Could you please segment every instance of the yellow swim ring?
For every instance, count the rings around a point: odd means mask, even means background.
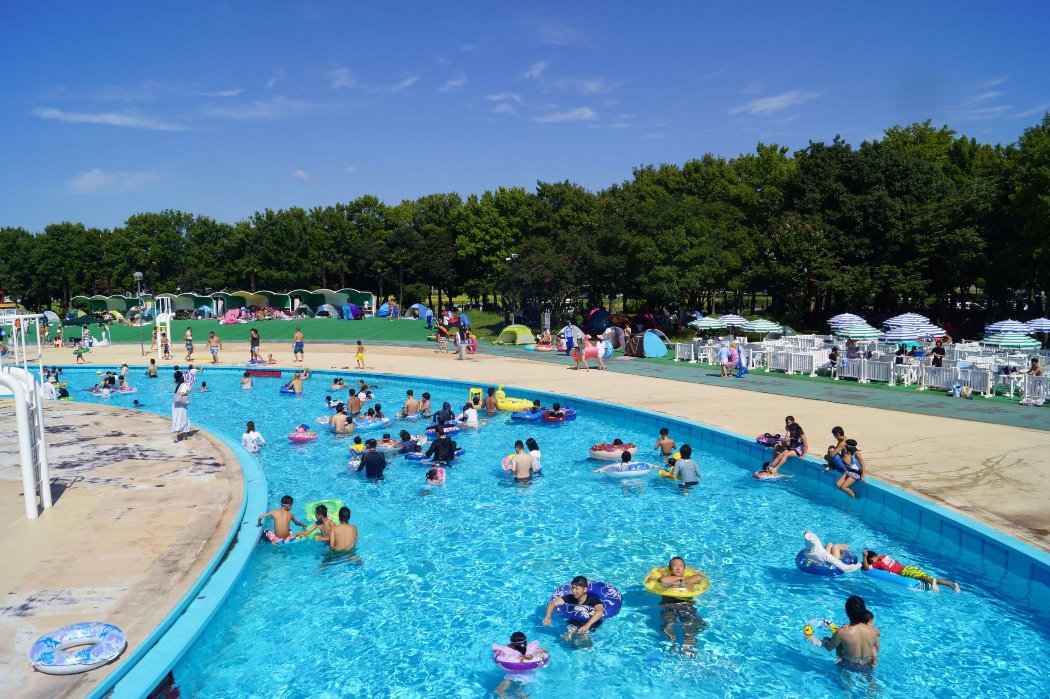
[[[643,585],[647,591],[657,595],[679,599],[690,599],[707,591],[710,586],[710,582],[706,574],[689,567],[685,568],[684,573],[686,577],[700,575],[700,580],[692,585],[686,586],[675,585],[669,588],[659,582],[661,578],[669,574],[668,567],[657,567],[652,569],[643,581]]]

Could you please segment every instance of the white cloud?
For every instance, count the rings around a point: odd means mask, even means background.
[[[554,21],[540,21],[533,24],[535,30],[540,41],[544,43],[564,46],[582,44],[586,43],[583,34],[575,28],[565,23]]]
[[[346,67],[339,67],[331,70],[327,74],[332,89],[351,88],[358,86],[358,81],[350,68]]]
[[[651,133],[646,133],[642,135],[642,139],[647,140],[659,140],[664,138],[664,134],[661,132],[649,132]]]
[[[355,174],[359,172],[359,168],[354,165],[350,165],[345,168],[345,172],[352,174]]]
[[[534,121],[541,123],[560,123],[580,121],[592,121],[597,117],[596,113],[588,107],[579,107],[562,112],[558,112],[539,117],[534,118]]]
[[[68,183],[72,192],[79,195],[107,195],[118,194],[137,190],[159,179],[159,173],[148,171],[135,172],[129,171],[105,171],[95,168],[76,175]]]
[[[466,76],[461,74],[456,78],[446,81],[443,85],[438,88],[440,92],[448,92],[462,88],[467,82]]]
[[[536,62],[523,73],[522,78],[528,80],[539,80],[544,70],[551,64],[548,62]]]
[[[305,182],[309,182],[311,178],[309,174],[303,170],[297,168],[291,175],[296,178]]]
[[[281,68],[277,70],[265,84],[265,89],[272,89],[281,81],[286,77],[286,72],[284,68]]]
[[[198,96],[217,98],[226,98],[239,96],[245,91],[242,89],[230,89],[228,90],[205,91],[194,93]]]
[[[289,117],[308,109],[310,105],[301,101],[291,100],[279,96],[268,100],[218,106],[213,105],[202,108],[204,115],[238,120],[255,120],[260,121],[281,119]]]
[[[495,102],[514,102],[520,105],[524,103],[521,97],[515,93],[497,93],[497,94],[486,95],[486,99]]]
[[[1050,104],[1045,104],[1035,108],[1015,114],[1013,118],[1024,118],[1036,115],[1041,115],[1050,110]]]
[[[1001,84],[1007,80],[1006,76],[1002,76],[985,81],[977,84],[973,87],[976,89],[987,89]]]
[[[409,75],[397,84],[390,87],[389,90],[396,93],[401,91],[415,84],[419,79],[419,75]]]
[[[133,114],[119,113],[81,113],[67,112],[52,108],[40,108],[33,110],[33,114],[41,118],[69,123],[85,123],[151,130],[168,131],[177,131],[188,130],[186,126],[158,120]]]
[[[780,111],[806,102],[821,96],[821,92],[794,90],[781,94],[757,99],[729,110],[731,114],[747,113],[753,115],[770,116]]]
[[[512,104],[506,102],[502,102],[495,105],[492,109],[492,113],[498,114],[505,113],[510,114],[514,114],[516,111]]]

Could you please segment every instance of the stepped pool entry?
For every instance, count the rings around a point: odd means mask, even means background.
[[[669,688],[699,696],[823,696],[835,691],[863,697],[871,690],[867,679],[837,669],[830,654],[807,643],[801,629],[809,618],[826,618],[845,624],[843,603],[853,593],[864,597],[882,633],[882,650],[873,683],[889,697],[915,691],[943,696],[1050,696],[1050,681],[1039,663],[1050,651],[1047,623],[1050,594],[1046,555],[887,487],[861,486],[861,501],[847,502],[815,464],[788,464],[798,478],[764,483],[748,477],[764,453],[757,446],[722,431],[612,406],[508,388],[508,393],[575,406],[580,419],[563,425],[517,424],[502,412],[477,431],[454,436],[465,451],[441,488],[424,488],[425,467],[393,456],[384,483],[372,483],[347,469],[350,439],[322,433],[316,441],[299,445],[285,438],[297,425],[330,413],[323,403],[333,376],[355,385],[359,374],[320,371],[307,381],[302,397],[280,395],[278,379],[256,378],[253,391],[238,386],[243,369],[208,369],[200,375],[210,391],[193,393],[189,417],[238,442],[247,420],[253,420],[269,444],[256,456],[267,478],[270,507],[285,493],[295,497],[294,513],[302,522],[304,503],[337,497],[351,508],[362,538],[353,556],[329,553],[321,543],[259,544],[219,612],[173,670],[184,696],[476,696],[488,694],[504,679],[488,647],[520,630],[550,651],[551,661],[525,689],[531,697],[665,695]],[[854,549],[872,548],[962,584],[963,594],[916,592],[853,573],[833,578],[804,574],[793,563],[807,529]],[[650,460],[660,426],[667,426],[679,444],[690,442],[704,474],[700,486],[685,498],[672,483],[655,475],[626,481],[593,474],[588,447],[617,437],[639,445],[638,460]],[[672,653],[661,629],[659,598],[642,587],[645,573],[677,554],[710,577],[712,587],[695,601],[704,623],[694,658]],[[565,621],[541,626],[548,594],[578,574],[613,584],[623,593],[623,610],[593,634],[593,644],[577,647],[559,639]],[[468,384],[406,377],[365,375],[388,415],[398,410],[408,388],[459,409],[468,397]],[[526,487],[514,485],[500,464],[517,440],[532,436],[540,443],[544,476]],[[150,381],[137,369],[130,378],[138,393],[108,399],[108,403],[170,414],[171,375]],[[76,400],[104,401],[84,390],[96,381],[95,367],[64,371]],[[361,436],[422,430],[423,425],[394,423]]]

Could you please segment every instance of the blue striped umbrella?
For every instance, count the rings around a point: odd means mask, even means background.
[[[900,326],[891,329],[882,334],[879,339],[883,341],[891,342],[914,341],[921,336],[915,326]]]
[[[846,327],[857,326],[866,324],[863,318],[851,313],[843,313],[830,318],[827,322],[832,327]]]
[[[1045,333],[1050,332],[1050,319],[1046,318],[1039,318],[1026,322],[1032,332],[1036,332]]]
[[[931,321],[927,317],[913,313],[905,313],[886,320],[884,324],[888,326],[895,327],[905,325],[917,325],[921,323],[928,323]]]
[[[1028,324],[1011,319],[1007,319],[986,326],[986,334],[991,335],[995,333],[1017,333],[1028,334],[1032,331]]]
[[[719,320],[723,322],[728,327],[738,327],[743,325],[747,322],[746,319],[738,315],[731,314],[727,314],[719,317]]]

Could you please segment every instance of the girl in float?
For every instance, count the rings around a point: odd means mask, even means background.
[[[446,478],[446,472],[444,468],[439,466],[429,469],[426,474],[426,484],[432,486],[445,484]]]
[[[501,683],[493,692],[498,696],[505,696],[508,689],[515,683],[526,685],[534,680],[534,671],[545,666],[549,663],[549,653],[541,647],[540,642],[536,640],[529,642],[524,632],[518,631],[511,634],[509,645],[491,644],[494,662],[507,673]],[[515,692],[520,696],[526,696],[522,687],[518,687]]]

